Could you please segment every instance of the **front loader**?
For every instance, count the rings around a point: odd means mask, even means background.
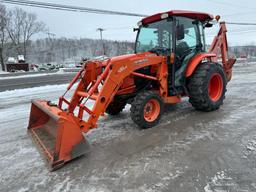
[[[86,153],[88,148],[83,134],[97,127],[98,118],[105,114],[116,115],[120,113],[127,104],[131,104],[131,118],[140,128],[149,128],[158,124],[163,112],[164,104],[172,104],[179,103],[183,97],[189,97],[189,102],[198,110],[207,112],[217,110],[223,103],[225,96],[226,86],[232,75],[232,67],[236,60],[228,58],[228,49],[225,23],[220,21],[220,29],[208,51],[206,49],[204,29],[213,25],[220,17],[215,18],[210,14],[188,11],[169,11],[144,18],[138,24],[135,50],[134,54],[118,56],[101,61],[94,60],[86,61],[83,67],[67,88],[67,92],[75,85],[76,87],[70,100],[65,98],[65,94],[59,98],[58,104],[54,104],[49,101],[37,100],[32,101],[28,131],[46,158],[50,169],[54,170],[62,166],[67,162]]]

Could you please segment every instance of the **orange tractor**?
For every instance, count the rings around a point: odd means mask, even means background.
[[[206,47],[204,29],[213,25],[219,17],[214,18],[211,14],[187,11],[169,11],[144,18],[138,24],[136,41],[134,54],[119,56],[101,61],[93,60],[85,62],[83,68],[75,77],[67,88],[66,92],[70,90],[72,86],[77,85],[72,97],[69,101],[64,95],[59,98],[59,103],[55,104],[42,100],[33,100],[32,104],[28,130],[34,140],[40,147],[52,171],[62,166],[67,162],[86,153],[87,145],[83,134],[97,127],[97,122],[100,116],[106,113],[113,115],[119,114],[127,104],[131,105],[131,118],[140,128],[149,128],[158,124],[163,112],[164,104],[173,104],[181,102],[182,97],[189,97],[189,101],[195,109],[207,112],[217,110],[223,103],[225,96],[227,82],[231,80],[233,64],[236,60],[228,58],[228,48],[226,34],[227,30],[224,22],[220,22],[220,29],[207,52]],[[220,64],[217,62],[221,58]]]

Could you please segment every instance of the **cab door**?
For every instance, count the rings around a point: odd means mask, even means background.
[[[186,93],[185,82],[186,84],[185,74],[186,68],[189,61],[193,56],[200,52],[205,51],[205,44],[203,31],[202,27],[202,23],[200,21],[184,17],[175,17],[174,21],[175,37],[174,45],[175,62],[173,66],[171,71],[172,75],[172,85],[170,89],[170,95],[174,95],[179,94]]]

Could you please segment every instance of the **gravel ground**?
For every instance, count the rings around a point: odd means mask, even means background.
[[[43,161],[26,132],[31,98],[45,98],[55,100],[65,89],[64,85],[33,88],[16,91],[0,92],[0,191],[30,191],[57,191],[75,191],[103,192],[114,191],[118,192],[125,191],[147,192],[160,191],[185,192],[252,192],[256,190],[256,89],[256,64],[245,64],[234,67],[234,77],[228,86],[228,90],[224,106],[218,111],[207,113],[195,111],[185,99],[181,104],[166,106],[165,114],[159,126],[146,130],[139,130],[131,120],[129,114],[129,105],[124,112],[115,118],[107,116],[100,119],[98,128],[85,136],[91,145],[91,153],[68,164],[60,170],[53,172],[48,171]]]

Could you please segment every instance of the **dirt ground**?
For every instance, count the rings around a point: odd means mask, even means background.
[[[234,76],[232,81],[229,85],[224,106],[218,111],[207,113],[195,111],[186,100],[177,105],[166,106],[166,111],[160,125],[154,128],[146,130],[139,130],[130,119],[128,105],[122,114],[114,118],[107,115],[100,120],[98,128],[86,136],[91,146],[91,153],[68,164],[60,170],[53,172],[48,171],[41,157],[27,134],[26,129],[29,113],[30,99],[35,97],[40,98],[56,99],[63,91],[65,86],[42,88],[33,93],[33,88],[26,91],[26,95],[21,92],[0,92],[0,191],[7,192],[44,191],[73,191],[106,192],[110,191],[119,192],[125,191],[148,192],[158,191],[185,192],[251,192],[256,191],[256,63],[238,64],[234,69]]]

